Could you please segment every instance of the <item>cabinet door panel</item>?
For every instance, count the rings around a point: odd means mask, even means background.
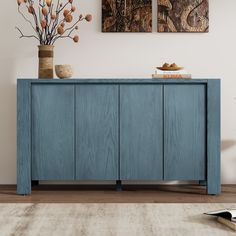
[[[163,114],[162,85],[122,85],[120,88],[120,160],[120,166],[121,180],[158,180],[163,178],[163,122],[162,118]]]
[[[36,180],[74,180],[74,85],[33,85],[32,90],[32,178]]]
[[[166,180],[204,180],[206,176],[206,102],[205,85],[165,85],[164,88],[164,159],[164,175]]]
[[[118,179],[118,86],[114,85],[78,85],[76,88],[76,179],[81,180],[114,180]]]

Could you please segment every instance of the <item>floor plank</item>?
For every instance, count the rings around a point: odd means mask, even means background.
[[[0,185],[0,203],[236,203],[236,185],[223,185],[221,194],[217,196],[210,196],[206,195],[206,188],[198,185],[127,185],[123,186],[123,191],[119,192],[115,191],[115,186],[113,185],[41,185],[33,187],[32,195],[28,196],[20,196],[16,194],[16,186],[12,185]]]

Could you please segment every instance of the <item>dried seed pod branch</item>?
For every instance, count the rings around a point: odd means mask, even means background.
[[[24,35],[21,30],[17,27],[15,28],[19,31],[20,35],[20,38],[34,38],[38,40],[40,39],[38,38],[34,35]]]
[[[71,36],[74,30],[78,28],[77,24],[81,21],[85,20],[89,22],[93,19],[91,15],[86,15],[84,18],[81,14],[78,20],[74,21],[75,12],[79,9],[74,5],[74,0],[64,0],[64,4],[62,0],[54,0],[55,4],[54,5],[53,0],[38,0],[37,3],[33,0],[16,0],[18,5],[18,11],[25,21],[28,22],[36,34],[37,35],[24,35],[22,31],[17,27],[16,28],[20,34],[20,38],[34,38],[38,40],[41,45],[52,45],[59,39],[64,38],[68,38],[73,39],[74,43],[79,41],[79,35]],[[20,9],[24,6],[25,8],[32,17],[33,21],[30,20]]]
[[[71,37],[72,32],[76,30],[76,28],[72,28],[68,34],[66,35],[64,35],[65,31],[64,32],[62,35],[58,34],[57,33],[58,36],[53,39],[53,43],[55,43],[56,40],[64,38],[69,38],[73,39],[73,37]]]
[[[54,26],[52,30],[54,30],[58,24],[59,19],[60,15],[60,14],[69,3],[69,0],[63,7],[63,4],[60,4],[58,0],[58,3],[56,11],[56,20]]]
[[[36,29],[33,25],[31,21],[25,17],[23,13],[21,12],[20,7],[19,5],[18,8],[18,13],[22,16],[24,20],[30,24],[33,30],[37,33]]]

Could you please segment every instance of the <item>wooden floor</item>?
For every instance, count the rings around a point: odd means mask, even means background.
[[[42,185],[33,187],[32,195],[28,196],[20,196],[16,194],[16,186],[10,186],[0,185],[0,203],[236,203],[236,185],[223,185],[221,194],[217,196],[210,196],[206,195],[206,188],[201,186],[195,185],[148,185],[142,186],[138,185],[129,185],[123,186],[123,191],[119,192],[115,191],[115,186],[107,185],[100,186],[62,185]]]

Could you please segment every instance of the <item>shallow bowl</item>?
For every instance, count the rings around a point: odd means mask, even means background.
[[[56,65],[55,67],[55,71],[58,78],[63,79],[67,79],[72,77],[73,75],[73,70],[71,66],[69,65]]]

